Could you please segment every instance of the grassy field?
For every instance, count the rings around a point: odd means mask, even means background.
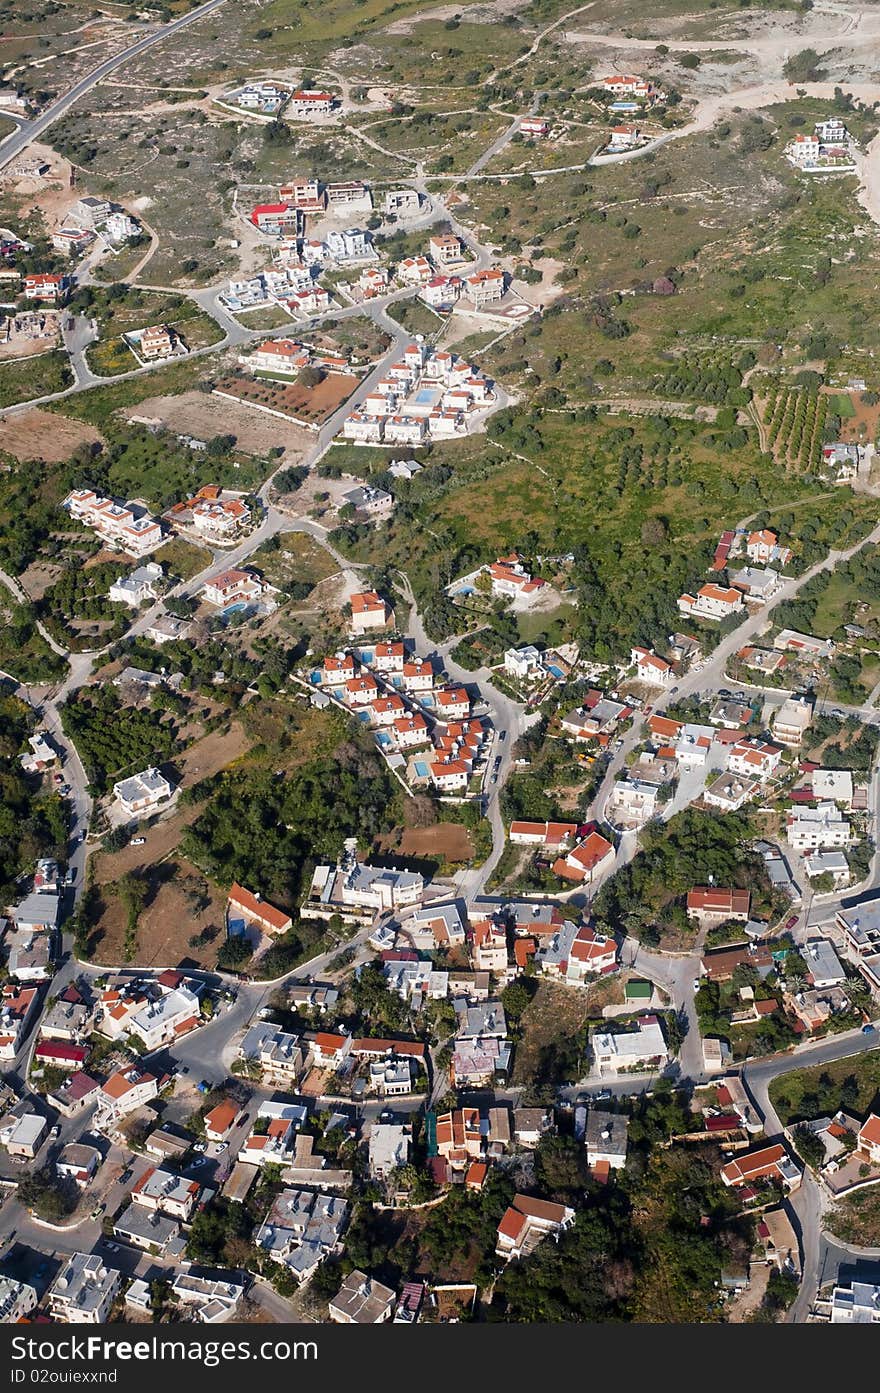
[[[178,537],[173,537],[154,553],[152,558],[165,567],[167,575],[183,581],[190,579],[211,563],[211,552],[205,548]]]
[[[861,1117],[872,1107],[880,1085],[880,1050],[872,1050],[855,1057],[847,1058],[810,1069],[794,1070],[775,1079],[770,1086],[770,1098],[784,1125],[832,1113],[842,1106]]]
[[[29,359],[13,360],[0,364],[0,408],[59,392],[72,385],[73,377],[69,367],[66,352],[54,350]]]

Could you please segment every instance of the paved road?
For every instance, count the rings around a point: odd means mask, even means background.
[[[81,80],[40,115],[26,123],[22,123],[19,130],[0,145],[0,168],[4,167],[17,157],[32,141],[37,139],[66,114],[75,103],[113,71],[180,30],[219,8],[226,0],[209,0],[186,14],[169,22],[140,39],[117,55],[107,59]]]

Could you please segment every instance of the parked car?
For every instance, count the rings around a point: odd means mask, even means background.
[[[218,1155],[224,1153],[228,1148],[228,1142],[222,1142],[217,1145],[216,1150]]]
[[[862,1028],[862,1033],[867,1035],[875,1033],[875,1029],[874,1025],[870,1023],[866,1023]]]
[[[696,977],[693,981],[693,990],[696,992],[700,990],[702,984],[702,980],[700,977]]]
[[[194,1143],[193,1148],[194,1152],[202,1153],[206,1151],[207,1147],[206,1143],[201,1141]]]
[[[791,915],[784,925],[784,930],[788,932],[792,931],[797,924],[799,919],[799,915]]]
[[[140,846],[145,844],[146,839],[143,837],[138,837],[132,839],[130,843],[131,846]]]
[[[55,1124],[50,1130],[49,1135],[50,1138],[57,1138],[60,1134],[61,1129],[59,1124]]]

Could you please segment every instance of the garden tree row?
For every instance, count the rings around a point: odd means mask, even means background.
[[[15,697],[0,694],[0,897],[5,903],[16,898],[16,881],[22,875],[33,871],[36,860],[47,855],[64,859],[68,834],[68,812],[66,803],[55,793],[34,795],[17,759],[34,724],[31,710]]]

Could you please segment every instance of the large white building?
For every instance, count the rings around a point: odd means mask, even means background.
[[[77,489],[69,494],[63,505],[72,516],[97,532],[102,541],[110,548],[121,550],[134,557],[144,556],[162,544],[164,537],[163,527],[158,520],[130,504],[120,504],[111,498],[102,496],[89,489]]]
[[[623,1032],[597,1031],[593,1033],[591,1043],[597,1068],[600,1073],[619,1073],[632,1070],[661,1070],[668,1061],[668,1053],[664,1037],[657,1016],[650,1015],[639,1018],[636,1023],[636,1030]]]
[[[113,789],[114,796],[128,815],[133,816],[152,810],[168,800],[174,791],[171,782],[154,767],[115,783]]]
[[[61,1323],[105,1324],[120,1288],[121,1274],[118,1270],[106,1267],[99,1254],[73,1253],[54,1282],[49,1295],[50,1314]]]

